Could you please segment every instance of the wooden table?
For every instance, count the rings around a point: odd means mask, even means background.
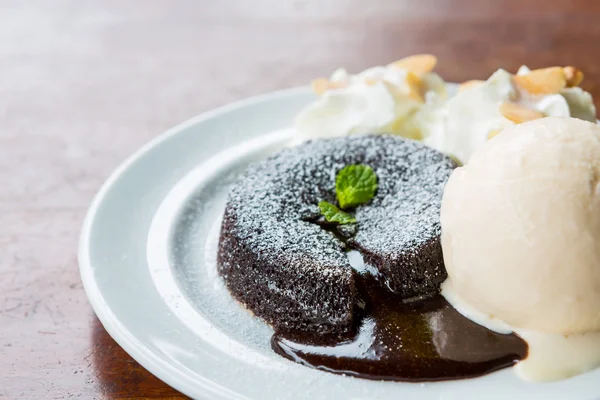
[[[342,65],[353,71],[422,51],[439,55],[439,72],[450,82],[486,77],[499,66],[513,71],[524,62],[531,67],[572,64],[586,71],[584,86],[600,100],[600,2],[593,0],[497,0],[251,0],[62,0],[44,1],[0,0],[0,399],[62,399],[185,398],[149,374],[116,345],[96,319],[81,287],[76,256],[79,229],[88,204],[109,173],[129,154],[167,128],[201,112],[237,99],[305,83]]]

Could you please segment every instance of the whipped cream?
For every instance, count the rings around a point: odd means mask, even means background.
[[[506,103],[532,111],[540,116],[572,117],[595,122],[596,111],[591,94],[578,87],[565,87],[555,93],[533,94],[515,84],[515,76],[524,76],[531,72],[525,65],[514,75],[500,68],[486,81],[467,86],[449,98],[443,78],[433,72],[413,71],[400,61],[386,66],[373,67],[354,75],[343,69],[336,70],[329,79],[322,79],[320,83],[326,86],[318,99],[300,112],[296,118],[294,144],[311,139],[333,137],[362,133],[388,133],[422,141],[427,145],[454,157],[463,164],[467,163],[472,153],[492,137],[504,129],[519,122],[508,118],[501,112],[501,105]]]
[[[509,102],[541,113],[545,116],[566,117],[570,116],[594,122],[596,112],[591,95],[578,87],[566,88],[556,94],[533,95],[515,85],[514,75],[500,68],[487,81],[469,87],[449,99],[442,107],[442,117],[437,120],[444,125],[427,133],[423,139],[424,143],[456,158],[463,163],[467,163],[472,153],[489,139],[502,130],[517,123],[505,117],[500,110],[500,105]],[[524,66],[519,69],[517,75],[525,75],[531,71]]]
[[[428,72],[419,74],[392,64],[370,68],[356,75],[349,74],[345,69],[339,69],[333,73],[329,81],[331,88],[327,90],[313,103],[300,112],[295,121],[296,135],[296,143],[310,139],[342,136],[359,133],[384,133],[395,134],[414,139],[422,139],[422,133],[435,118],[434,114],[438,106],[447,96],[445,83],[436,73]]]

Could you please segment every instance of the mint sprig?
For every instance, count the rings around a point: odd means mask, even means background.
[[[335,222],[341,224],[349,224],[356,223],[355,217],[348,213],[339,209],[337,206],[326,201],[321,201],[318,205],[320,210],[322,214],[328,222]]]
[[[368,203],[374,196],[378,186],[377,181],[377,177],[372,168],[366,165],[359,164],[346,166],[337,173],[336,180],[336,197],[340,207],[326,201],[319,202],[319,208],[322,214],[328,222],[335,222],[341,224],[351,224],[357,222],[355,217],[343,209],[353,208],[359,205]]]
[[[377,177],[372,168],[366,165],[359,164],[357,165],[349,165],[340,170],[336,177],[336,196],[341,209],[353,208],[359,205],[368,203],[374,196],[378,186],[377,181]]]

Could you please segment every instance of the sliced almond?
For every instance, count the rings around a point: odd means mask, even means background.
[[[525,75],[518,75],[514,77],[514,82],[524,90],[532,94],[556,94],[566,87],[567,83],[565,72],[562,67],[550,67],[531,71]]]
[[[494,137],[499,134],[502,130],[503,129],[492,129],[494,130],[490,130],[487,136],[488,140],[492,139]]]
[[[567,66],[563,68],[566,79],[566,87],[574,87],[579,86],[584,78],[583,72],[575,67],[571,66]]]
[[[417,92],[412,91],[408,93],[408,95],[409,97],[414,100],[421,103],[424,103],[425,100],[421,94]]]
[[[317,78],[311,82],[311,87],[314,92],[319,95],[323,94],[326,90],[341,88],[346,86],[342,83],[338,82],[332,82],[325,78]]]
[[[419,54],[406,57],[390,64],[390,66],[398,68],[405,69],[411,72],[418,74],[422,74],[427,73],[433,71],[437,63],[437,57],[429,54]]]
[[[409,89],[409,97],[420,102],[424,102],[423,93],[422,95],[423,89],[423,82],[421,78],[415,73],[411,71],[409,71],[406,76],[406,82]]]
[[[468,80],[470,81],[466,81],[460,84],[458,90],[460,92],[470,88],[475,87],[485,82],[481,80]]]
[[[504,102],[499,106],[499,110],[502,115],[509,120],[518,124],[524,122],[542,118],[546,115],[536,110],[530,109],[514,103],[510,102]]]

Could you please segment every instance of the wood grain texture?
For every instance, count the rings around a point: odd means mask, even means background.
[[[253,0],[40,0],[36,1],[0,0],[0,399],[81,399],[185,398],[138,366],[106,333],[93,314],[81,286],[76,259],[77,239],[85,210],[104,179],[127,155],[167,128],[205,110],[251,95],[302,84],[341,65],[353,71],[418,52],[430,52],[439,56],[439,72],[450,82],[486,77],[500,66],[513,71],[522,63],[534,67],[570,64],[580,67],[587,74],[583,86],[600,100],[600,2],[593,0],[515,0],[495,1],[473,0]]]

